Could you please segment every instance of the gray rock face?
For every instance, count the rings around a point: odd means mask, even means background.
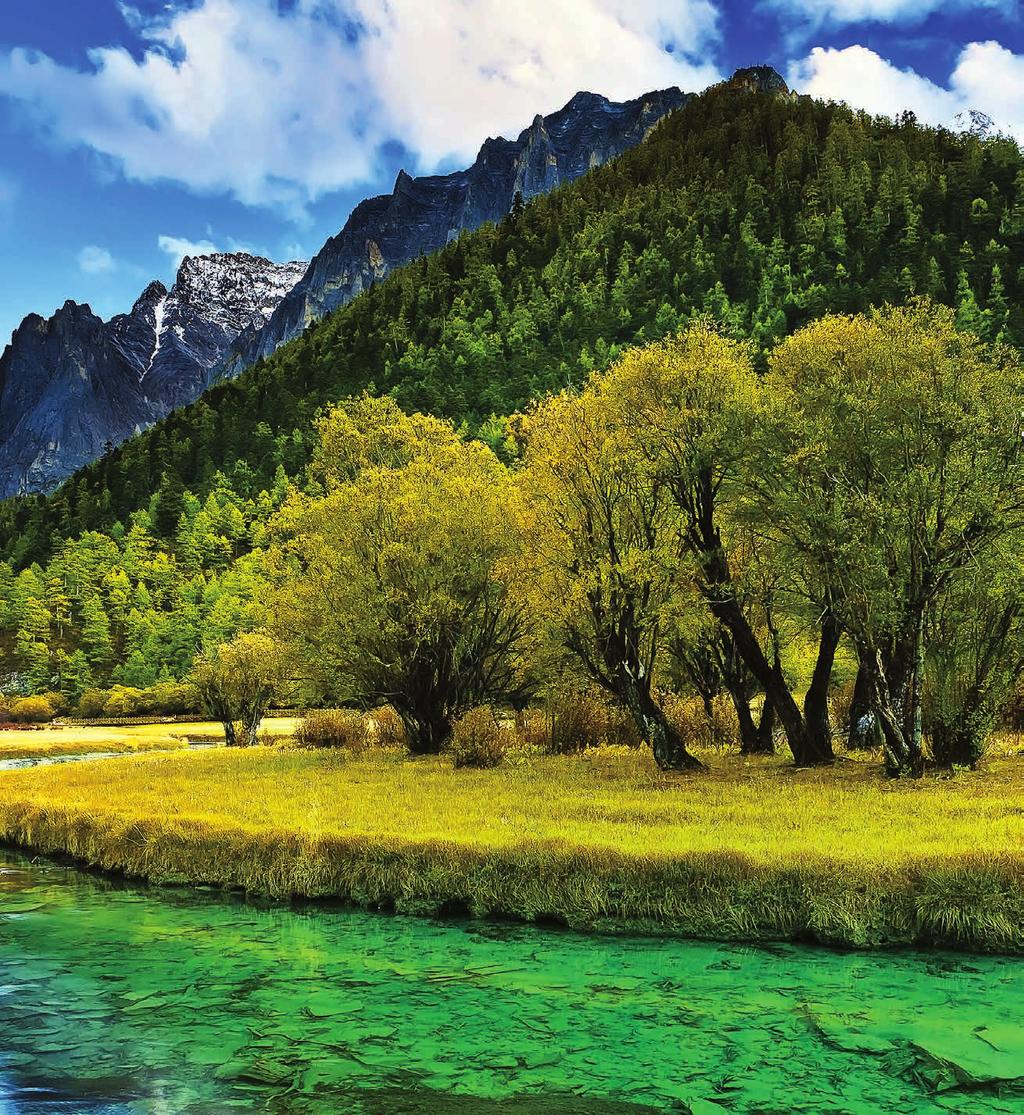
[[[240,333],[261,329],[284,295],[306,271],[305,261],[281,264],[240,253],[184,259],[170,292],[159,281],[149,285],[129,312],[104,323],[86,307],[69,301],[49,321],[32,314],[23,321],[0,359],[0,497],[48,489],[116,444],[198,397]]]
[[[518,192],[524,201],[571,181],[640,142],[667,113],[682,106],[692,95],[673,88],[649,93],[626,103],[614,103],[595,93],[579,92],[564,108],[546,117],[538,116],[516,140],[487,139],[470,169],[446,175],[414,178],[401,171],[391,194],[370,198],[356,207],[340,234],[327,241],[297,285],[286,295],[261,332],[241,335],[218,375],[230,377],[302,332],[310,324],[344,304],[397,267],[441,247],[461,233],[506,216]]]
[[[84,464],[198,396],[212,383],[238,373],[406,262],[440,248],[461,233],[506,216],[518,192],[524,201],[571,181],[640,142],[667,113],[682,106],[692,96],[672,87],[619,104],[593,93],[579,92],[564,108],[546,117],[537,116],[516,140],[487,139],[470,169],[446,175],[414,178],[401,171],[391,194],[368,199],[356,207],[341,232],[329,240],[311,262],[281,264],[240,253],[185,259],[169,292],[159,281],[147,286],[130,312],[104,323],[86,307],[69,302],[48,321],[34,315],[25,319],[0,359],[0,497],[51,489]]]

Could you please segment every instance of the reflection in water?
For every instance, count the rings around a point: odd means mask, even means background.
[[[564,1115],[608,1115],[660,1111],[719,1115],[723,1112],[1019,1112],[1024,1109],[1024,960],[915,953],[842,954],[797,947],[750,948],[702,943],[590,937],[540,929],[467,922],[447,924],[332,908],[262,907],[217,894],[140,888],[2,852],[0,863],[0,1113],[209,1113],[230,1111]]]

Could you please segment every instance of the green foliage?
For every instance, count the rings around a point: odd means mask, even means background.
[[[278,645],[266,634],[252,632],[240,634],[234,639],[200,656],[193,666],[191,681],[199,695],[200,703],[207,713],[224,725],[226,744],[248,746],[256,743],[260,724],[275,697],[279,696],[285,683],[286,671],[285,660]]]
[[[56,716],[56,711],[52,702],[48,697],[39,695],[19,698],[10,702],[8,713],[10,720],[17,723],[43,723],[51,721]]]
[[[240,498],[222,475],[202,504],[188,493],[173,540],[162,540],[154,534],[148,513],[133,515],[129,529],[106,534],[90,531],[60,543],[46,564],[32,564],[16,574],[9,564],[0,562],[0,674],[12,672],[22,679],[22,686],[38,693],[56,687],[74,704],[88,688],[120,685],[143,690],[186,674],[198,647],[216,645],[260,624],[264,586],[263,553],[257,548],[264,540],[266,521],[284,496],[284,487],[249,500]]]
[[[83,719],[124,718],[166,715],[171,716],[198,711],[200,706],[198,690],[188,682],[178,682],[167,680],[143,688],[121,685],[115,685],[108,689],[90,688],[84,690],[77,702],[76,714]]]
[[[410,410],[426,410],[481,429],[496,450],[498,435],[490,416],[511,413],[541,393],[582,381],[590,370],[606,367],[624,347],[660,338],[708,311],[763,352],[790,331],[827,311],[849,312],[919,294],[950,301],[981,334],[1023,343],[1024,163],[1017,145],[856,114],[836,104],[774,98],[719,86],[662,123],[645,143],[565,188],[531,202],[515,218],[459,238],[442,251],[409,264],[264,362],[75,475],[56,495],[10,501],[0,513],[0,549],[18,568],[46,558],[54,540],[129,523],[132,514],[146,509],[161,540],[169,540],[224,479],[242,499],[277,498],[288,476],[299,476],[311,449],[311,421],[321,406],[372,386]],[[218,562],[247,541],[221,526],[210,540],[203,525],[185,562]]]
[[[523,690],[522,661],[529,631],[524,612],[507,590],[506,568],[515,558],[519,538],[515,491],[506,469],[484,444],[462,441],[449,423],[420,415],[405,416],[391,400],[363,397],[333,411],[319,424],[320,442],[311,467],[311,492],[289,500],[274,526],[282,535],[280,570],[285,580],[276,605],[276,627],[310,676],[334,697],[372,706],[388,700],[403,718],[413,751],[437,752],[448,739],[453,721],[483,699],[514,699]]]

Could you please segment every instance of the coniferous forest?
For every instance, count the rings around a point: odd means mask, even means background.
[[[508,5],[170,0],[43,24],[29,0],[9,0],[0,19],[0,134],[16,115],[18,182],[0,165],[0,246],[41,228],[1,312],[21,314],[39,263],[77,287],[52,316],[27,313],[0,359],[0,1111],[654,1115],[656,1113],[1018,1111],[1024,1095],[1024,80],[1009,4],[546,4],[540,32]],[[716,81],[761,30],[779,41],[757,52],[786,61],[792,81],[894,110],[890,117],[791,91],[768,65]],[[984,26],[992,41],[965,43],[951,74],[933,47]],[[539,113],[513,140],[507,115],[536,86]],[[500,134],[451,172],[496,104]],[[41,224],[75,205],[74,251]],[[844,37],[869,24],[892,59]],[[706,20],[704,45],[683,44],[680,27]],[[844,75],[875,75],[880,89],[848,91]]]
[[[363,391],[390,395],[400,407],[450,419],[506,457],[514,450],[505,419],[545,393],[579,385],[630,347],[674,334],[697,317],[711,316],[729,336],[749,339],[760,370],[772,345],[825,312],[847,313],[921,296],[954,308],[956,325],[990,343],[1024,344],[1024,160],[1016,143],[922,127],[907,113],[894,122],[802,97],[757,95],[726,84],[696,98],[661,124],[647,142],[580,180],[402,269],[257,366],[85,468],[53,494],[11,500],[0,507],[0,640],[15,669],[24,672],[34,691],[59,690],[75,701],[86,688],[119,684],[138,687],[185,676],[197,647],[252,624],[251,601],[267,521],[310,460],[314,419],[326,404]]]

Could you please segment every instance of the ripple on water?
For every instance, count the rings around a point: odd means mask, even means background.
[[[260,1109],[278,1112],[625,1115],[656,1111],[712,1113],[1019,1112],[1024,1109],[1024,960],[914,953],[843,954],[792,946],[756,948],[706,943],[593,937],[527,927],[468,922],[448,924],[341,909],[268,907],[210,893],[142,888],[5,853],[0,874],[0,1113],[205,1113]]]

